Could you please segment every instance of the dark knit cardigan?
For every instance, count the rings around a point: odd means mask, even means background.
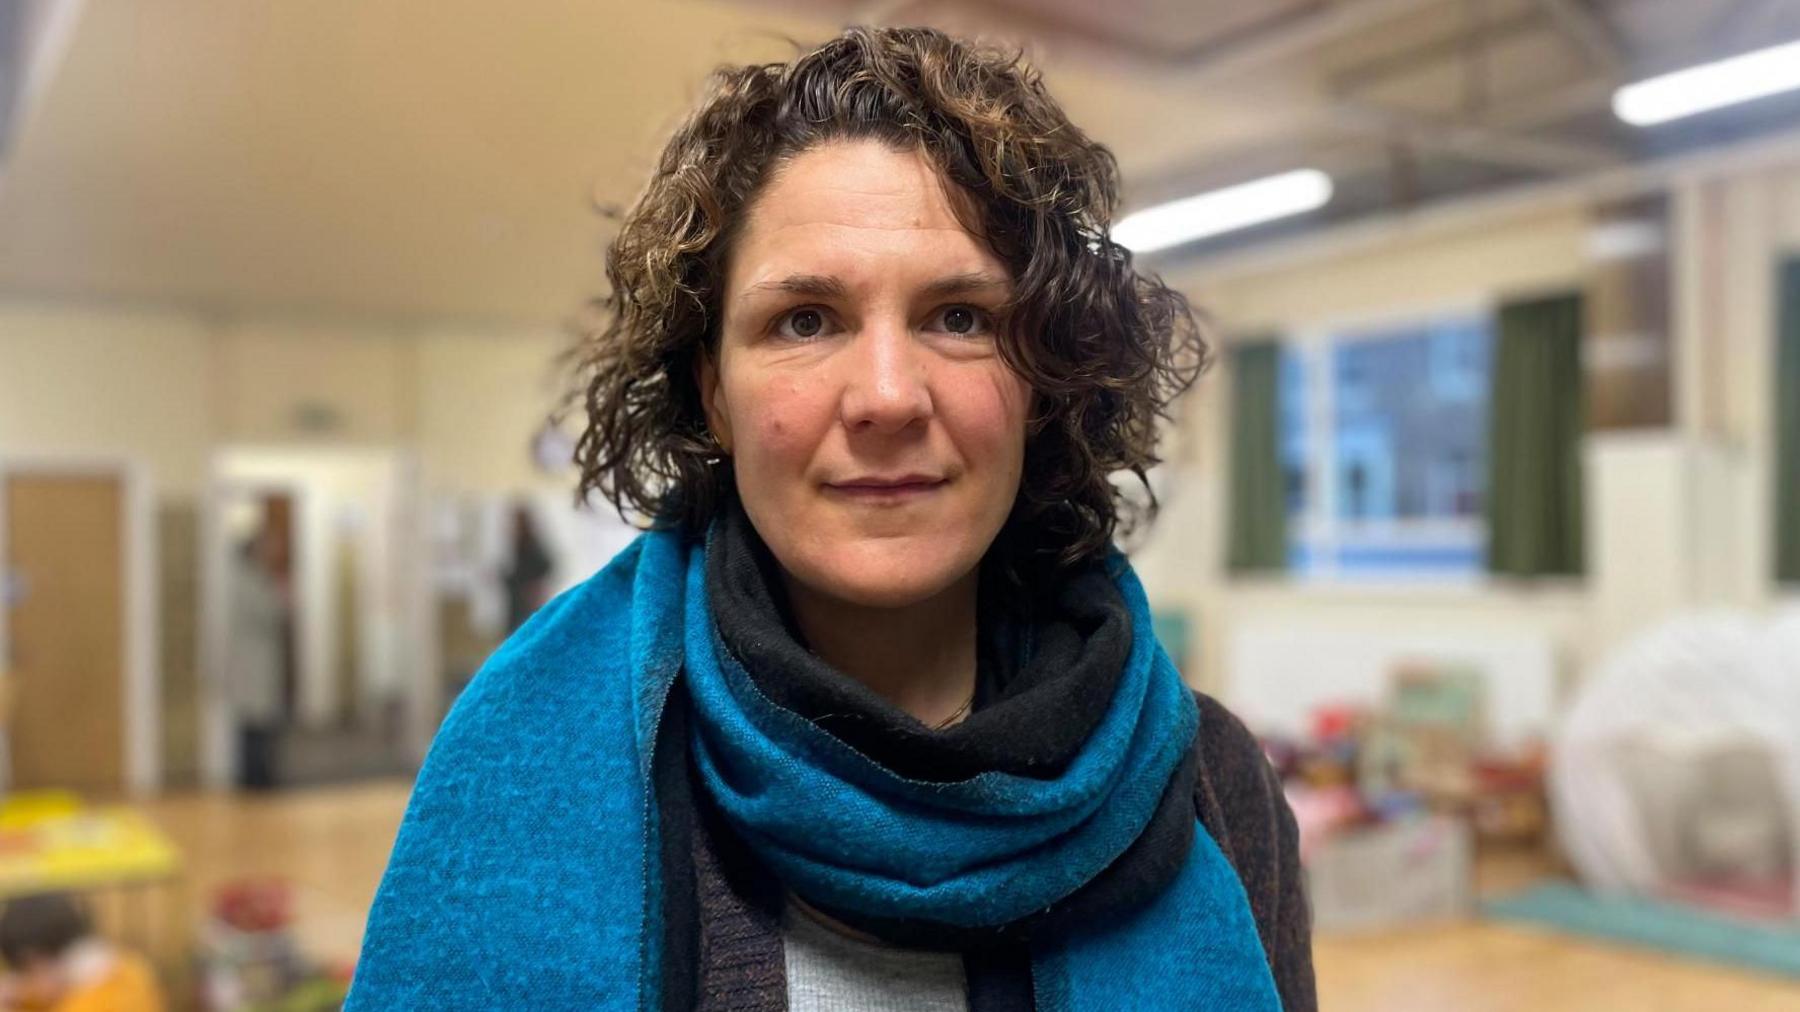
[[[1299,865],[1296,823],[1277,778],[1254,737],[1237,718],[1211,697],[1195,692],[1200,707],[1199,772],[1194,798],[1199,820],[1221,848],[1243,884],[1285,1010],[1308,1012],[1317,1008],[1311,953],[1310,915]],[[780,889],[769,874],[759,869],[714,813],[702,812],[700,831],[693,834],[693,871],[699,902],[699,945],[695,1005],[706,1012],[786,1012],[787,1002],[783,945],[779,927]],[[967,955],[973,1012],[1028,1006],[1029,968],[1020,952]]]

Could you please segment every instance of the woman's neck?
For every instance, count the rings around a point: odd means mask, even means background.
[[[822,659],[930,727],[953,723],[965,716],[975,688],[977,657],[977,607],[978,571],[973,571],[935,597],[901,608],[864,607],[817,594],[789,577],[785,581],[794,617],[809,647]]]

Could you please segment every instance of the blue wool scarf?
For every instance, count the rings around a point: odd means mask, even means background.
[[[660,1009],[663,904],[652,758],[664,707],[678,684],[692,700],[691,750],[706,791],[755,855],[793,891],[836,910],[978,927],[1012,922],[1068,895],[1120,856],[1148,823],[1171,773],[1199,732],[1196,705],[1152,635],[1147,600],[1128,564],[1115,555],[1109,567],[1132,617],[1131,654],[1109,708],[1075,760],[1051,780],[990,771],[950,784],[903,779],[762,694],[720,639],[706,599],[704,550],[669,532],[646,533],[597,575],[547,605],[491,658],[445,719],[418,780],[369,921],[347,1009]],[[1039,1010],[1279,1009],[1279,1000],[1241,883],[1215,842],[1198,824],[1186,861],[1170,886],[1135,910],[1033,941],[1032,989]]]

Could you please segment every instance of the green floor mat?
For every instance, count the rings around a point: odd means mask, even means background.
[[[1594,893],[1571,883],[1540,884],[1517,894],[1481,904],[1483,912],[1492,918],[1524,921],[1556,928],[1570,933],[1651,947],[1670,952],[1800,978],[1800,921],[1758,921],[1731,917],[1671,901]]]

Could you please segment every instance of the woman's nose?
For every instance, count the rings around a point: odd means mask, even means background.
[[[842,408],[844,423],[852,431],[896,432],[931,415],[933,409],[924,350],[905,322],[876,322],[865,327],[855,338],[847,366],[851,372],[845,384]]]

